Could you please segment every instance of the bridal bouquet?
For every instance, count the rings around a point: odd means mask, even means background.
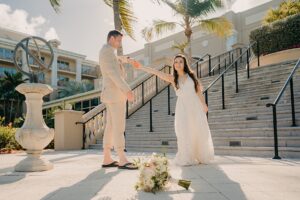
[[[173,179],[170,175],[169,173],[168,160],[165,155],[159,155],[155,153],[154,152],[148,161],[143,161],[140,159],[136,160],[136,164],[139,168],[139,172],[140,172],[138,181],[135,186],[136,190],[142,190],[146,192],[151,192],[155,193],[155,192],[163,190],[167,184],[168,183],[175,183],[183,187],[184,187],[187,191],[191,183],[191,181],[185,180],[181,180]]]

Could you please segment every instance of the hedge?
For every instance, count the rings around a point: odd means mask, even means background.
[[[255,41],[259,41],[259,45],[260,55],[264,55],[287,49],[298,48],[300,47],[300,14],[295,14],[297,15],[290,16],[282,20],[279,20],[270,24],[271,25],[265,25],[257,29],[253,30],[250,34],[250,43]],[[256,45],[253,45],[252,50],[257,57],[258,54]]]

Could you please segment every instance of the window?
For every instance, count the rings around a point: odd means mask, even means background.
[[[69,71],[70,70],[69,65],[69,63],[65,61],[58,60],[57,63],[58,68],[60,69]]]
[[[13,50],[2,48],[0,48],[0,58],[12,60],[13,58]]]
[[[82,73],[90,73],[92,69],[92,67],[91,66],[83,65],[82,66],[82,70],[81,68]]]
[[[29,59],[28,60],[30,65],[38,65],[37,62],[32,58],[34,57],[29,56]],[[45,57],[41,57],[42,63],[46,62],[45,61]]]
[[[67,77],[62,75],[58,75],[58,81],[65,81],[65,82],[69,81],[69,77]]]
[[[15,74],[17,72],[16,69],[12,68],[8,68],[3,66],[0,66],[0,77],[4,77],[5,76],[4,72],[6,71],[11,74]]]

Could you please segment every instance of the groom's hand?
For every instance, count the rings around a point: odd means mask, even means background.
[[[129,102],[133,102],[134,100],[134,95],[132,91],[129,91],[127,94],[127,98]]]
[[[129,58],[128,61],[128,63],[132,65],[135,69],[139,69],[141,66],[141,64],[137,61],[131,58]]]

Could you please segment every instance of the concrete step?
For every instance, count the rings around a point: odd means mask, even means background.
[[[274,148],[272,147],[235,147],[221,146],[217,146],[219,147],[215,147],[215,154],[218,155],[237,156],[242,156],[261,157],[274,157]],[[300,148],[298,147],[279,147],[279,156],[283,158],[300,158]]]
[[[225,137],[225,136],[232,137],[260,137],[258,136],[265,137],[273,137],[274,133],[274,132],[273,128],[252,128],[242,129],[236,128],[238,129],[211,129],[211,133],[212,137],[218,136]],[[131,140],[151,140],[154,138],[160,140],[176,139],[175,131],[174,130],[164,131],[159,131],[151,132],[147,131],[145,132],[136,130],[133,130],[126,132],[126,139]],[[278,136],[284,137],[293,136],[300,136],[300,128],[299,126],[297,127],[278,127]],[[98,142],[102,140],[97,141]]]
[[[237,147],[219,146],[215,146],[215,155],[240,156],[262,157],[273,157],[274,155],[274,148],[272,147]],[[141,148],[138,146],[126,146],[126,150],[129,152],[146,152],[167,153],[175,153],[177,152],[177,148],[173,147],[157,146],[143,146],[145,147]],[[279,147],[279,156],[283,158],[300,158],[300,148],[296,147]],[[91,145],[90,148],[93,149],[102,149],[102,145]]]

